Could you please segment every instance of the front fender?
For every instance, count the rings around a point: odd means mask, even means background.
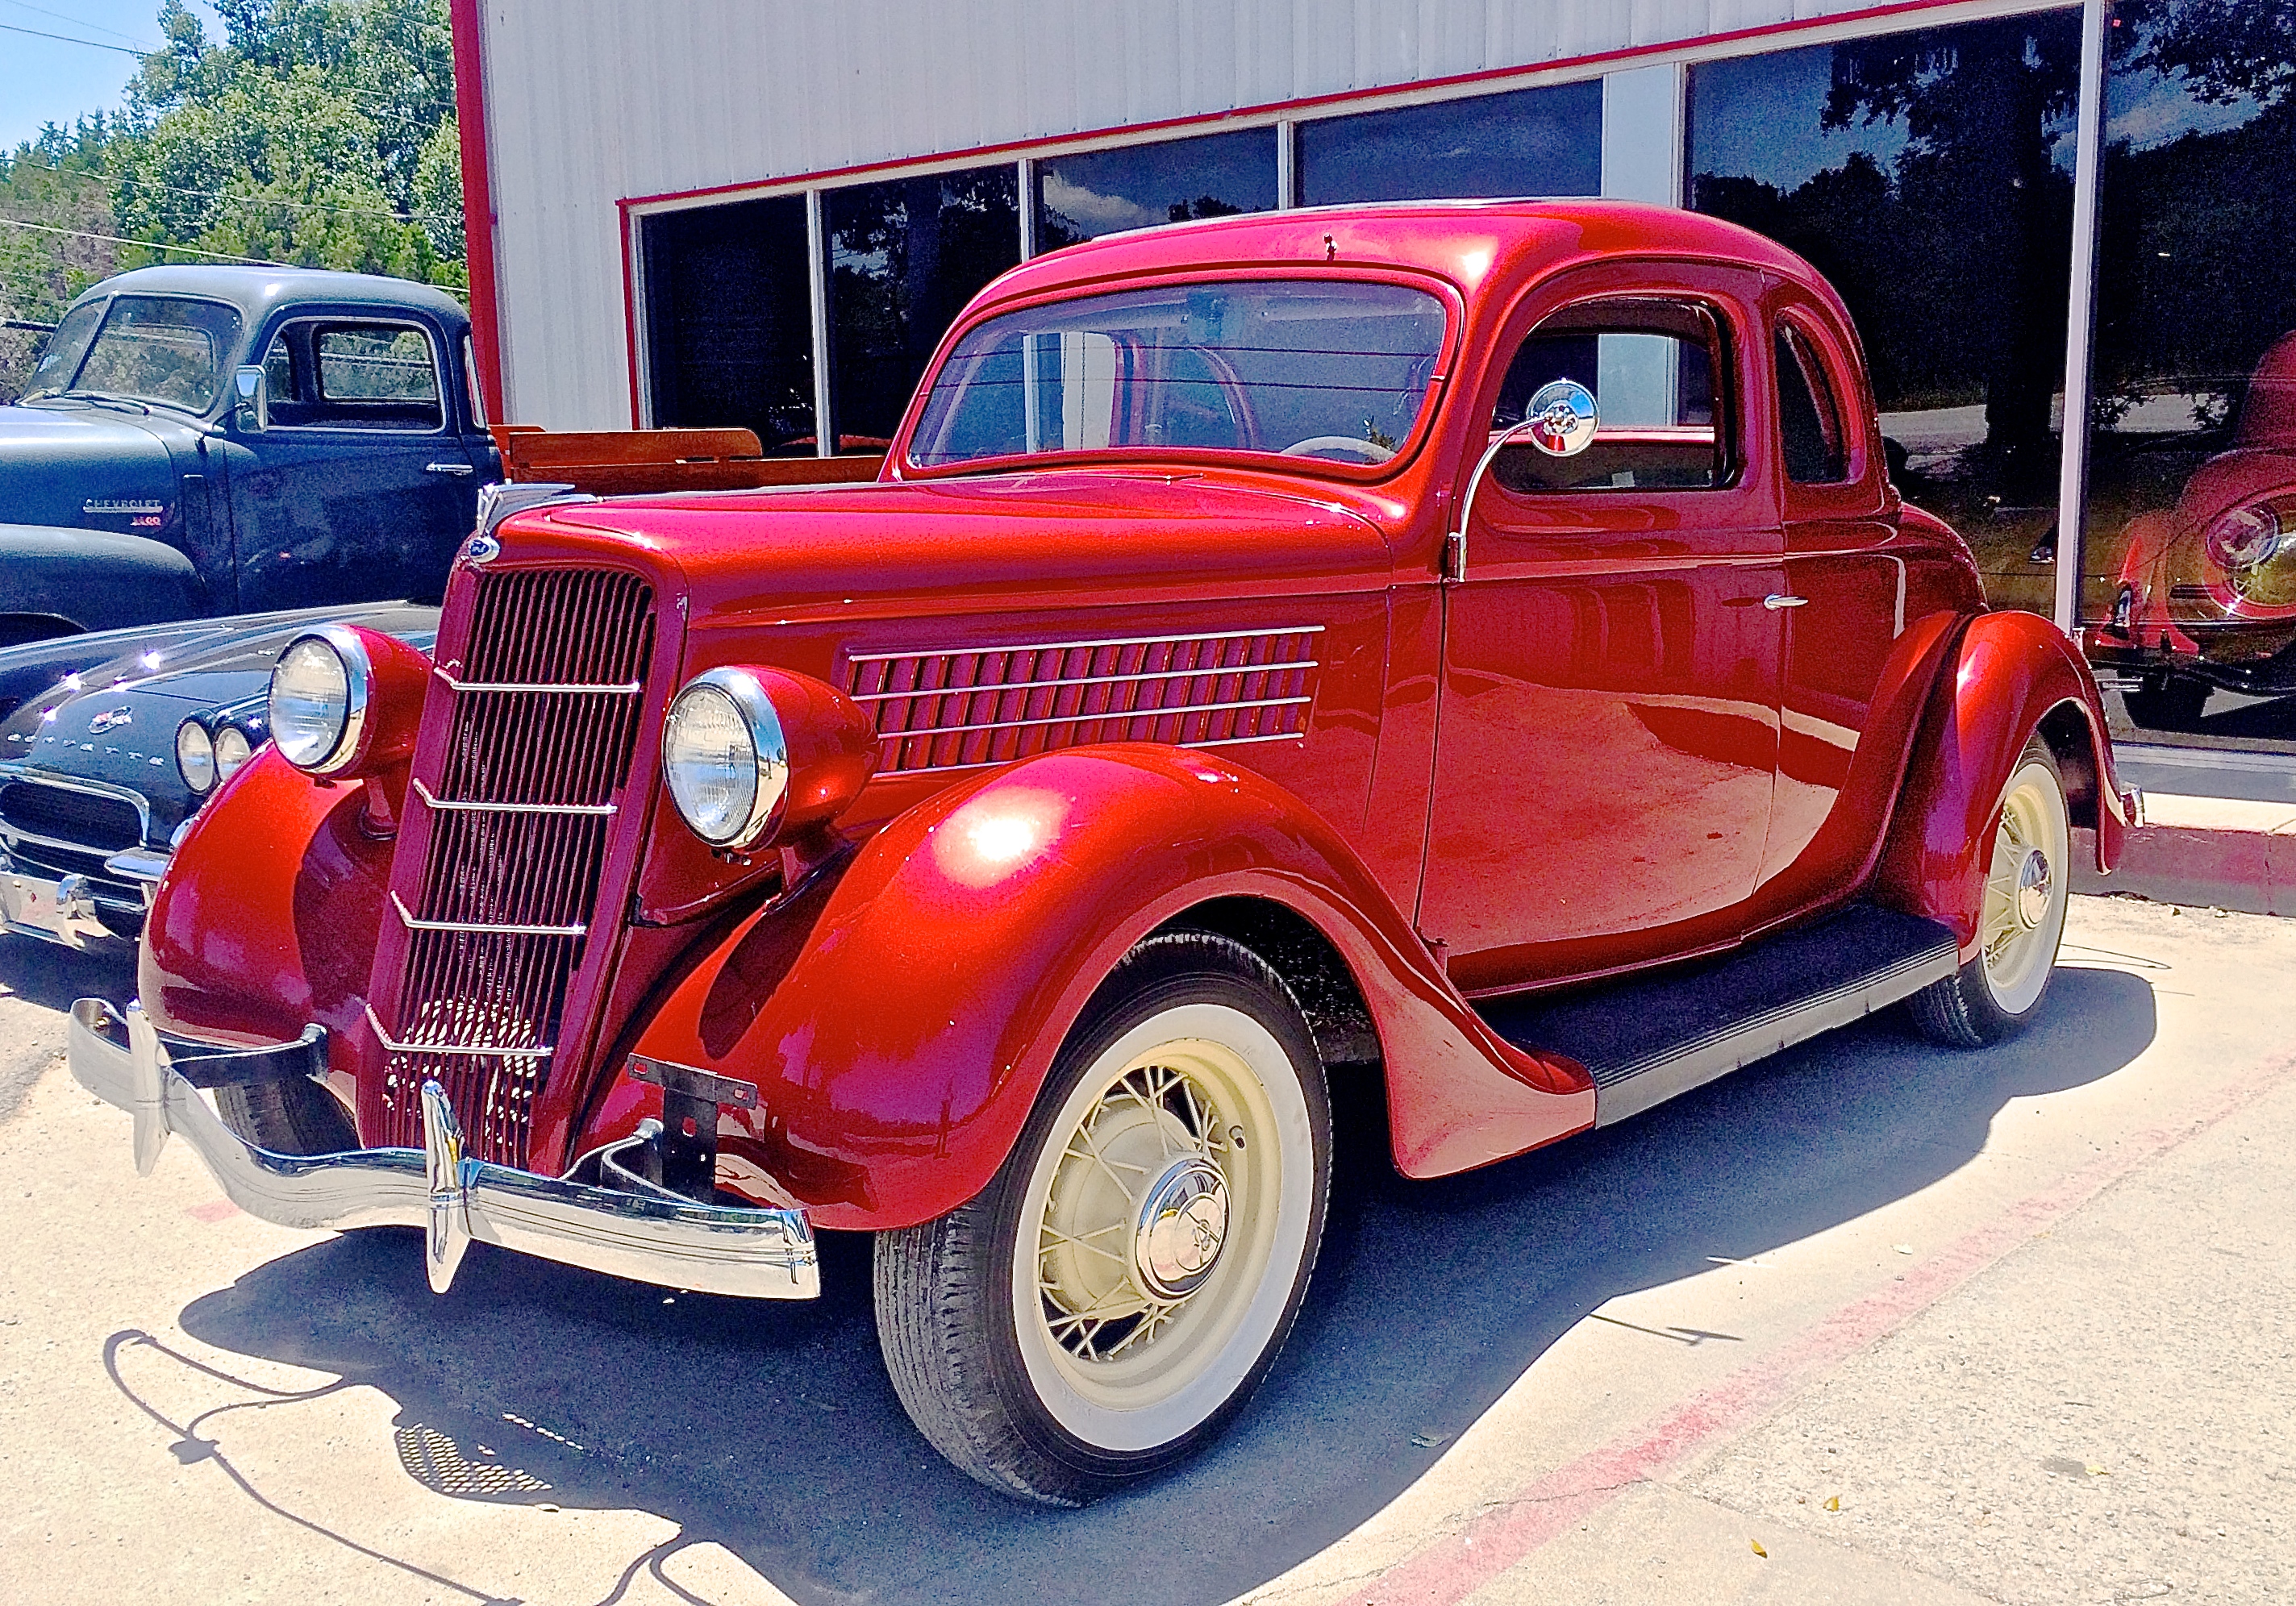
[[[1877,874],[1876,889],[1883,903],[1939,921],[1955,931],[1964,962],[1974,957],[1984,873],[2001,793],[2026,744],[2040,731],[2059,756],[2077,823],[2094,827],[2097,869],[2108,873],[2118,861],[2128,820],[2116,777],[2105,719],[2094,676],[2072,643],[2047,619],[2021,610],[2001,610],[1971,619],[1934,690]]]
[[[186,618],[206,612],[204,591],[192,560],[176,547],[150,537],[106,531],[0,524],[0,614],[62,619],[88,632]]]
[[[1440,978],[1423,946],[1339,836],[1282,787],[1202,752],[1138,744],[1049,753],[937,795],[870,839],[835,882],[745,921],[668,995],[636,1044],[637,1053],[755,1083],[761,1094],[756,1111],[726,1110],[720,1176],[737,1184],[754,1166],[829,1228],[886,1229],[929,1220],[972,1198],[1002,1165],[1070,1028],[1101,980],[1132,944],[1193,905],[1214,898],[1259,897],[1292,908],[1329,938],[1362,987],[1386,1061],[1397,1162],[1409,1175],[1435,1175],[1497,1159],[1592,1124],[1592,1087],[1577,1067],[1522,1055],[1490,1033]],[[591,1123],[586,1146],[632,1127],[651,1091],[618,1077]]]
[[[358,1061],[373,1040],[363,1021],[369,979],[388,889],[392,846],[363,829],[365,781],[324,783],[298,771],[267,744],[193,818],[156,890],[140,949],[139,996],[156,1026],[197,1037],[251,1045],[291,1040],[312,1020],[330,1030],[331,1079],[347,1101],[356,1077],[372,1069]]]

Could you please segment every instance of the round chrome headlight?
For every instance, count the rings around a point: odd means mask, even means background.
[[[672,800],[687,826],[712,847],[739,849],[757,843],[775,823],[788,790],[788,749],[777,712],[754,676],[736,668],[706,671],[681,691],[671,704],[663,733],[664,775]]]
[[[357,755],[366,713],[372,675],[365,651],[355,633],[342,627],[329,627],[294,640],[282,653],[272,675],[266,719],[273,741],[291,764],[311,774],[329,774],[347,766]]]
[[[214,765],[218,781],[226,781],[242,767],[252,755],[252,746],[247,734],[238,727],[226,725],[214,738]]]
[[[176,733],[175,750],[179,773],[186,785],[196,794],[204,794],[216,783],[217,774],[213,740],[206,727],[195,719],[186,719],[180,724]]]

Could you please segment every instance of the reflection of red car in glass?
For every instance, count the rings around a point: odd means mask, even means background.
[[[2126,695],[2130,717],[2142,725],[2175,726],[2196,719],[2211,687],[2264,693],[2296,692],[2296,331],[2270,346],[2252,376],[2231,450],[2210,460],[2192,476],[2176,506],[2134,519],[2110,619],[2091,635],[2089,657],[2101,670],[2118,669],[2138,682]]]

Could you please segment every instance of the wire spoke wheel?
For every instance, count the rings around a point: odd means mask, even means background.
[[[1303,1299],[1321,1238],[1330,1168],[1330,1110],[1314,1042],[1287,987],[1249,948],[1209,932],[1178,931],[1144,940],[1111,975],[1074,1030],[998,1178],[978,1198],[933,1222],[878,1237],[876,1316],[894,1386],[922,1431],[957,1466],[994,1487],[1053,1503],[1077,1503],[1183,1456],[1237,1412],[1272,1364]]]
[[[1908,1001],[1915,1020],[1931,1037],[1956,1047],[1980,1047],[2021,1030],[2037,1013],[2053,973],[2069,905],[2071,843],[2068,803],[2054,758],[2038,740],[2026,749],[2005,786],[1988,850],[1976,919],[1976,953],[1952,975],[1933,983]]]

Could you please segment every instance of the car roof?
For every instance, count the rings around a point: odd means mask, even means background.
[[[426,311],[456,330],[467,324],[467,314],[460,301],[440,289],[392,277],[281,266],[166,265],[131,270],[110,278],[83,293],[79,301],[122,294],[198,296],[232,303],[256,323],[277,307],[317,302]]]
[[[1437,274],[1472,292],[1503,259],[1519,272],[1528,258],[1581,261],[1590,258],[1647,256],[1715,259],[1767,268],[1806,283],[1824,283],[1805,260],[1767,237],[1718,217],[1645,203],[1605,199],[1529,199],[1422,201],[1316,207],[1184,222],[1108,235],[1037,257],[995,282],[984,301],[1022,297],[1067,283],[1178,271],[1213,266],[1336,265],[1400,267]]]

